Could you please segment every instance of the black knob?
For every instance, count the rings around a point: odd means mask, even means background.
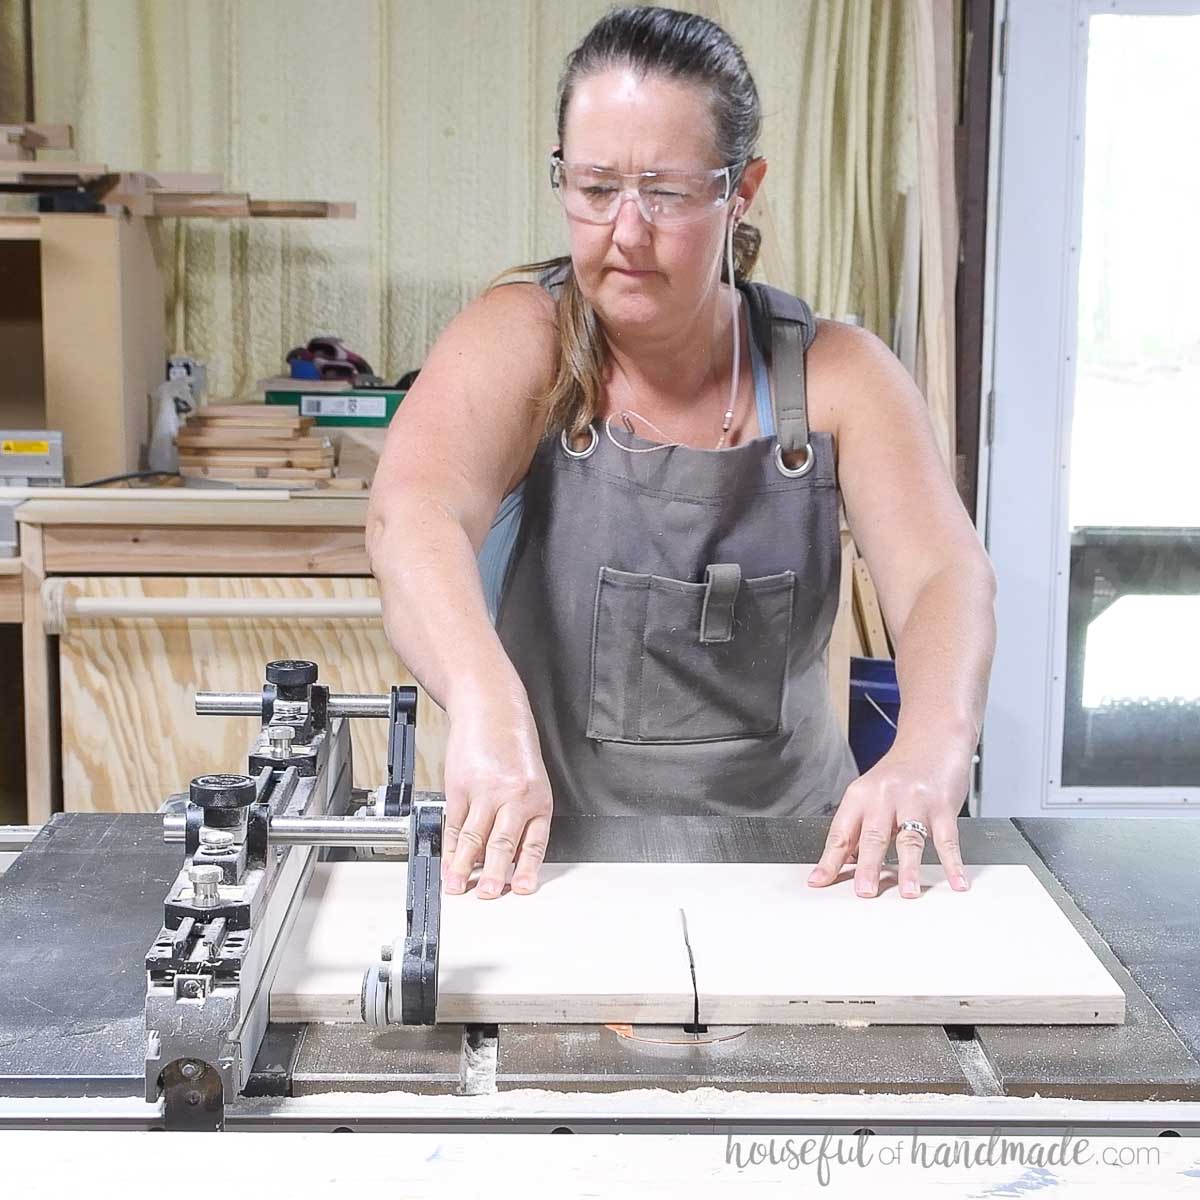
[[[190,785],[190,801],[203,809],[234,809],[248,806],[255,802],[256,794],[255,780],[249,776],[234,774],[214,774],[194,778]]]
[[[314,684],[318,677],[318,667],[314,662],[303,660],[279,660],[266,664],[266,681],[280,687],[302,687]]]

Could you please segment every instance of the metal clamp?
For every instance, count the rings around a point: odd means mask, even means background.
[[[406,929],[404,937],[382,947],[379,960],[364,971],[359,1007],[363,1021],[374,1029],[394,1025],[430,1025],[436,1022],[438,990],[438,959],[440,935],[441,867],[444,805],[418,803],[412,807],[406,902]]]

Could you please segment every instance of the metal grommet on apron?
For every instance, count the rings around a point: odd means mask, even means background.
[[[858,773],[830,697],[827,656],[841,578],[841,545],[833,434],[809,430],[804,384],[805,355],[817,325],[805,302],[764,285],[742,284],[751,329],[768,371],[777,441],[765,435],[717,452],[665,444],[657,454],[631,453],[590,426],[587,446],[576,451],[566,433],[541,440],[526,477],[522,519],[497,613],[496,631],[529,697],[557,813],[672,816],[715,814],[758,816],[828,815]],[[783,454],[805,454],[802,465],[788,469]]]
[[[808,474],[815,464],[815,455],[811,442],[805,442],[805,448],[806,456],[804,460],[798,467],[792,468],[788,467],[783,459],[784,451],[782,444],[777,441],[775,445],[774,457],[776,466],[782,475],[789,478],[800,478]]]
[[[563,430],[560,436],[561,445],[563,450],[570,458],[578,460],[587,459],[596,449],[599,442],[599,435],[594,425],[588,425],[588,431],[590,438],[589,444],[583,450],[576,450],[572,447],[567,430]]]

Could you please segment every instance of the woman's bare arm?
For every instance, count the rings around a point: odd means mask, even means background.
[[[441,335],[391,424],[371,491],[365,535],[369,560],[380,587],[385,631],[394,650],[428,694],[448,711],[451,726],[446,765],[447,819],[444,871],[449,890],[460,890],[477,857],[485,858],[480,894],[502,889],[506,867],[517,858],[514,890],[533,890],[548,830],[549,791],[525,691],[489,620],[475,557],[502,498],[526,473],[542,427],[537,398],[548,389],[555,365],[554,301],[537,285],[516,284],[494,289],[471,304]]]
[[[896,642],[896,665],[902,701],[898,732],[892,750],[847,790],[814,882],[831,882],[851,851],[857,849],[856,888],[863,896],[877,893],[879,868],[899,820],[920,819],[930,828],[942,863],[953,886],[966,888],[957,835],[957,815],[968,786],[971,760],[979,736],[995,642],[995,574],[936,445],[926,403],[904,367],[878,338],[854,327],[824,321],[809,358],[821,372],[822,389],[830,398],[838,439],[838,469],[848,523],[877,586],[883,611]],[[920,834],[904,831],[896,837],[902,895],[919,894]]]

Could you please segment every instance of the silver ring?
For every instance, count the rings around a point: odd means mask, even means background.
[[[903,831],[910,830],[920,835],[923,839],[927,839],[929,835],[928,829],[920,820],[903,820],[899,824],[899,831]]]
[[[780,443],[776,442],[774,450],[776,467],[783,475],[790,478],[798,478],[808,474],[815,464],[815,454],[811,442],[805,444],[806,456],[802,464],[795,468],[789,468],[783,461],[783,449]]]
[[[599,442],[599,436],[594,426],[589,424],[590,443],[582,450],[575,450],[572,446],[568,437],[568,433],[565,429],[561,432],[560,439],[563,450],[570,457],[574,459],[584,459],[590,456],[595,450]]]

